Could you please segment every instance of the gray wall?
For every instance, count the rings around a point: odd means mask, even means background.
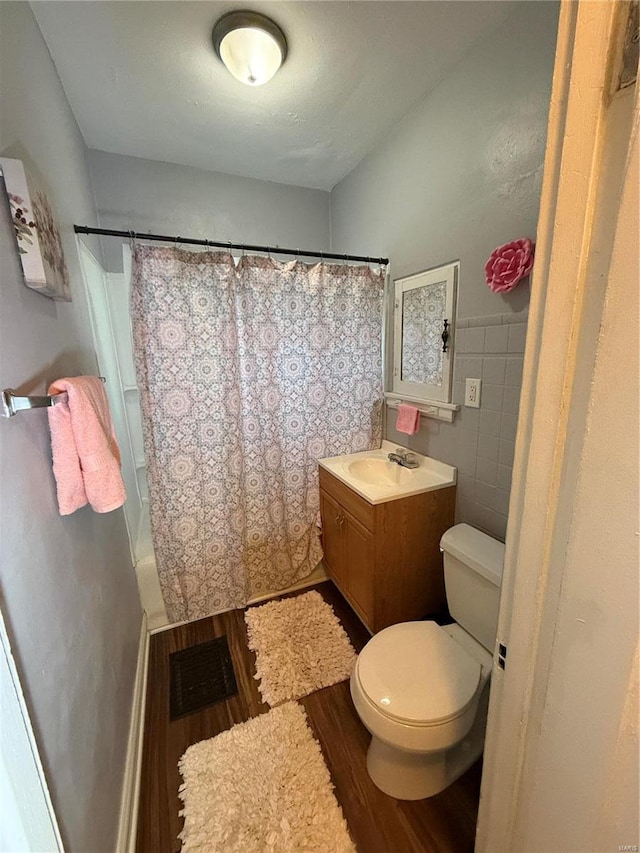
[[[122,510],[98,516],[87,507],[64,519],[57,510],[46,410],[39,410],[0,420],[0,540],[2,544],[0,579],[3,614],[9,630],[65,844],[69,851],[113,851],[115,842],[141,617]],[[72,226],[77,218],[90,223],[96,220],[83,142],[28,3],[1,3],[0,8],[1,38],[0,153],[25,159],[47,180],[61,225],[73,296],[71,304],[56,303],[24,287],[8,207],[3,193],[0,200],[0,387],[15,387],[27,393],[44,393],[52,378],[97,370]]]
[[[519,372],[529,297],[529,281],[522,282],[509,296],[493,295],[484,282],[484,264],[494,246],[525,235],[535,239],[559,6],[554,2],[523,2],[505,24],[474,46],[450,73],[332,193],[332,249],[338,252],[368,252],[389,255],[393,279],[459,258],[461,264],[457,315],[459,320],[454,359],[455,402],[460,402],[465,377],[484,379],[481,410],[462,409],[452,425],[422,417],[420,433],[410,438],[394,433],[395,410],[387,412],[387,437],[459,467],[457,518],[504,539],[511,469],[509,450],[515,426],[520,383]],[[507,326],[517,328],[510,341]]]
[[[103,227],[226,241],[328,251],[330,243],[330,194],[323,191],[290,186],[155,161],[89,150],[89,162],[100,224]],[[103,240],[104,258],[109,271],[120,271],[122,267],[121,248],[117,239]]]

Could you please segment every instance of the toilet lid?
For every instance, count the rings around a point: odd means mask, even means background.
[[[438,724],[458,716],[464,711],[475,695],[480,681],[481,667],[456,641],[433,621],[399,623],[383,630],[368,642],[358,657],[357,674],[364,693],[385,715],[410,724]]]

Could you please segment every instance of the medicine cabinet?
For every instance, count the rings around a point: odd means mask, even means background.
[[[445,405],[451,403],[453,359],[452,355],[459,262],[455,262],[395,280],[394,285],[393,318],[393,355],[392,390],[388,397],[426,403],[441,403],[452,410],[459,408]]]

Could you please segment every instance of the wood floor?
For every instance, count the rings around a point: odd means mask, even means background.
[[[177,835],[181,829],[178,761],[189,745],[214,736],[237,723],[270,710],[262,702],[253,676],[255,668],[254,654],[248,649],[243,611],[237,610],[158,633],[151,637],[137,843],[137,853],[176,853],[181,849]],[[366,753],[370,737],[358,718],[351,701],[347,681],[301,699],[311,726],[320,744],[352,836],[360,853],[466,853],[473,850],[481,773],[479,762],[451,787],[435,797],[417,802],[398,801],[385,795],[374,786],[366,772]],[[169,653],[222,635],[227,636],[238,685],[237,695],[212,707],[174,721],[169,721]],[[370,636],[330,581],[315,587],[333,607],[358,651]]]

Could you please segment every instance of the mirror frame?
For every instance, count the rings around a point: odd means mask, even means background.
[[[434,401],[450,403],[452,394],[453,362],[453,348],[455,332],[455,317],[460,261],[456,261],[394,280],[393,355],[392,390],[394,394],[407,396],[415,400]],[[446,281],[445,318],[448,322],[449,337],[447,343],[447,351],[443,354],[442,377],[442,385],[411,382],[402,380],[402,297],[405,292],[441,281]]]

